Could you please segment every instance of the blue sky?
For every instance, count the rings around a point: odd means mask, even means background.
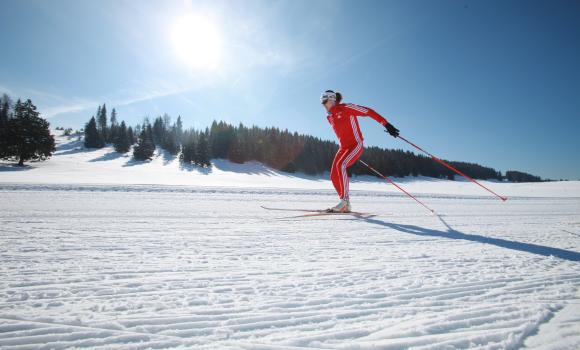
[[[136,125],[145,116],[154,117],[166,112],[174,118],[181,114],[186,126],[206,127],[214,119],[260,126],[276,126],[329,139],[335,139],[318,99],[322,90],[335,89],[344,93],[345,100],[374,108],[400,129],[403,135],[442,158],[475,162],[502,170],[516,169],[551,178],[580,179],[580,1],[221,1],[142,1],[134,0],[64,1],[3,0],[0,7],[0,30],[3,40],[0,69],[0,91],[15,97],[31,98],[54,126],[81,127],[102,102],[117,109],[120,118]],[[203,18],[219,38],[219,56],[211,66],[189,64],[209,52],[202,34],[200,52],[190,52],[190,61],[178,54],[180,43],[175,41],[176,25],[185,18]],[[367,145],[408,149],[401,141],[386,136],[372,119],[360,118]]]

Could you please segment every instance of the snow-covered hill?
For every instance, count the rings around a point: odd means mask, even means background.
[[[309,176],[302,174],[289,174],[272,169],[257,162],[249,162],[245,164],[237,164],[221,159],[214,159],[212,169],[204,169],[194,166],[183,166],[176,157],[158,149],[153,160],[146,162],[136,161],[131,158],[131,153],[125,154],[116,153],[111,146],[100,149],[84,149],[82,141],[75,136],[63,136],[61,130],[53,130],[56,136],[57,150],[52,158],[45,162],[32,162],[23,168],[14,167],[4,162],[0,164],[0,183],[73,184],[117,184],[176,185],[214,187],[279,188],[333,190],[332,185],[326,176]],[[481,181],[485,185],[506,196],[580,197],[580,181],[537,183],[523,183],[519,184]],[[489,196],[489,194],[477,186],[458,177],[456,181],[443,180],[426,177],[393,178],[413,194],[435,194]],[[352,191],[375,191],[399,194],[398,190],[384,181],[373,176],[353,177],[351,187]]]

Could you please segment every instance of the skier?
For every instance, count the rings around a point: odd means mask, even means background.
[[[392,125],[382,116],[370,108],[352,104],[343,104],[341,94],[332,90],[326,90],[322,94],[320,99],[328,114],[327,118],[333,129],[339,141],[339,149],[334,158],[330,174],[331,180],[336,191],[341,201],[335,206],[327,209],[327,212],[340,213],[346,213],[351,211],[351,207],[349,199],[349,181],[347,172],[347,168],[354,164],[358,160],[362,153],[363,149],[363,139],[356,116],[369,116],[385,127],[387,132],[394,137],[399,136],[399,130]]]

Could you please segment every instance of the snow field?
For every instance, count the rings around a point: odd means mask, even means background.
[[[575,349],[580,347],[580,264],[580,199],[572,197],[516,197],[505,203],[488,197],[425,195],[420,198],[437,210],[440,216],[433,216],[408,198],[383,192],[353,191],[353,209],[375,214],[370,217],[347,216],[292,218],[297,212],[264,211],[259,205],[299,208],[324,208],[337,201],[331,191],[211,187],[59,184],[20,184],[0,183],[0,349],[7,349],[305,349],[451,349],[455,348],[496,349],[536,348],[549,349]]]

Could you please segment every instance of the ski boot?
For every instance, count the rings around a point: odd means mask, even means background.
[[[349,199],[345,198],[347,199],[341,199],[339,203],[335,206],[327,209],[326,212],[331,213],[347,213],[351,212],[351,207]]]

